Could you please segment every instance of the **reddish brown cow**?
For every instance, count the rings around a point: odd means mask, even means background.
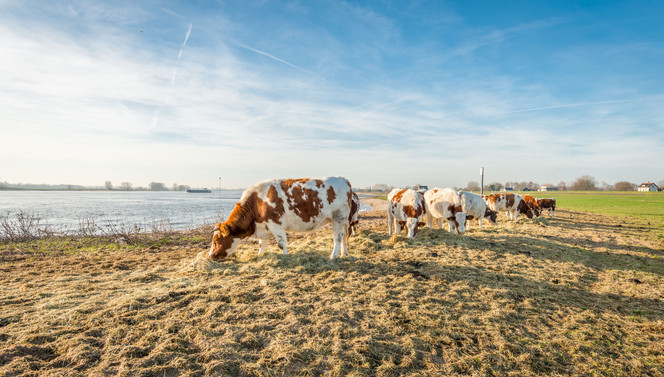
[[[542,211],[546,209],[548,210],[548,214],[551,216],[555,216],[556,203],[556,199],[554,198],[539,198],[538,197],[537,202],[541,210]]]
[[[526,203],[530,208],[534,214],[535,215],[539,217],[541,214],[541,210],[540,206],[539,206],[536,198],[530,195],[522,195],[523,198]]]

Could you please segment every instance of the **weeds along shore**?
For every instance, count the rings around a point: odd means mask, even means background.
[[[289,255],[282,255],[273,241],[260,257],[256,241],[244,241],[232,257],[220,263],[206,259],[213,229],[204,227],[185,231],[138,233],[130,243],[108,236],[57,237],[0,243],[0,375],[234,375],[241,376],[308,375],[338,376],[457,375],[571,375],[662,376],[664,368],[664,246],[659,229],[639,221],[560,209],[555,218],[504,220],[480,231],[475,223],[465,236],[452,235],[446,230],[423,228],[413,240],[400,236],[388,236],[385,212],[372,211],[360,213],[359,235],[350,238],[350,256],[331,262],[332,235],[327,226],[313,233],[289,233]]]

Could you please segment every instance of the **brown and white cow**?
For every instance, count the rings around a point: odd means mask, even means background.
[[[513,193],[501,194],[492,194],[488,195],[485,200],[490,209],[497,212],[506,212],[507,217],[516,220],[520,212],[530,219],[534,217],[532,210],[528,206],[521,195]]]
[[[260,244],[259,254],[264,251],[268,240],[274,237],[284,254],[287,254],[287,231],[312,231],[330,222],[332,223],[334,244],[331,259],[337,259],[340,248],[342,256],[348,253],[347,232],[351,210],[352,194],[350,183],[344,177],[332,177],[323,179],[289,179],[265,181],[245,190],[240,200],[226,221],[218,224],[214,231],[213,240],[208,256],[214,260],[224,259],[232,254],[242,239],[251,237],[259,240]]]
[[[460,197],[457,192],[450,188],[441,189],[439,188],[431,188],[424,194],[427,212],[427,226],[433,228],[434,218],[439,228],[442,228],[442,220],[445,219],[448,221],[448,229],[450,233],[456,232],[463,235],[465,231],[466,215],[463,211]]]
[[[554,198],[539,198],[538,197],[537,202],[541,210],[543,211],[547,208],[549,216],[555,216],[556,203],[556,199]]]
[[[407,237],[412,238],[417,234],[418,227],[425,225],[421,221],[426,213],[424,199],[421,193],[411,189],[393,189],[388,196],[388,206],[387,210],[389,235],[393,235],[393,226],[397,234],[401,234],[402,228],[407,228]]]
[[[466,216],[466,220],[465,227],[468,231],[470,227],[470,221],[475,218],[478,222],[481,230],[482,228],[483,219],[487,219],[494,224],[497,224],[497,212],[491,210],[480,195],[462,190],[458,192],[461,200],[462,210]]]
[[[530,208],[535,216],[539,217],[541,214],[541,210],[540,206],[539,206],[536,198],[530,195],[522,195],[522,196],[526,203]]]

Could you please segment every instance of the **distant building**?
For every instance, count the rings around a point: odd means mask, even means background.
[[[643,192],[654,191],[659,191],[659,187],[654,183],[650,182],[645,182],[647,183],[642,183],[637,189],[637,191]]]
[[[552,185],[548,185],[546,184],[541,186],[540,185],[539,191],[558,191],[558,187]]]
[[[428,186],[426,185],[417,185],[413,187],[413,190],[420,191],[420,190],[424,190],[424,191],[428,190]]]
[[[500,190],[502,191],[514,191],[514,188],[512,187],[504,187],[504,188]]]
[[[533,190],[527,187],[524,187],[522,191],[533,191]]]

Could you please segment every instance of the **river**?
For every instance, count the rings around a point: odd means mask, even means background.
[[[142,231],[191,229],[206,224],[213,224],[227,217],[241,197],[242,190],[225,190],[208,193],[194,193],[167,191],[161,192],[141,191],[25,191],[0,190],[0,219],[14,221],[17,214],[22,213],[38,219],[40,226],[46,226],[63,233],[75,233],[91,221],[101,228],[112,224],[121,224],[125,227],[139,227]],[[362,204],[361,211],[367,211],[370,207]]]

